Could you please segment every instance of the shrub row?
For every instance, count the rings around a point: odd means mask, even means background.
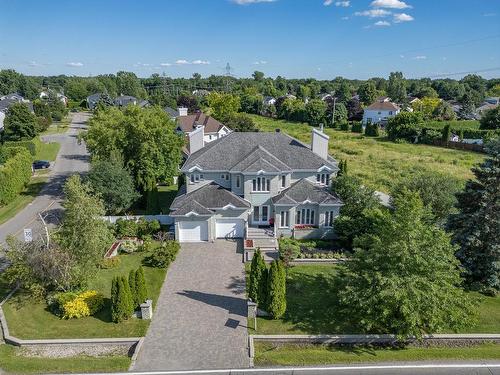
[[[28,140],[24,141],[7,141],[2,145],[7,148],[16,147],[22,147],[27,149],[30,154],[34,157],[37,153],[39,150],[39,144],[36,142],[32,140]]]
[[[131,270],[128,277],[120,276],[115,277],[112,281],[111,290],[111,316],[113,322],[118,323],[131,317],[133,313],[148,297],[148,293],[145,280],[144,271],[142,267],[140,267],[136,270]]]
[[[138,221],[132,220],[120,219],[116,221],[115,228],[115,233],[118,238],[129,237],[137,237],[142,239],[146,236],[150,236],[158,232],[161,228],[160,223],[156,220],[151,221],[147,222],[144,218],[140,218]]]
[[[32,169],[32,157],[26,149],[21,147],[13,147],[3,150],[6,154],[6,159],[4,164],[0,166],[0,205],[9,203],[21,192],[30,180]]]

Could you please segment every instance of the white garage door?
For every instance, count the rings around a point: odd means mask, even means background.
[[[179,242],[193,242],[208,241],[208,221],[179,221]]]
[[[244,219],[216,219],[216,238],[243,238],[244,234]]]

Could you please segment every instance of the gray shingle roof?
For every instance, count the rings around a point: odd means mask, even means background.
[[[190,212],[195,212],[200,215],[210,215],[214,213],[214,209],[222,208],[230,204],[231,205],[237,208],[249,208],[251,204],[233,193],[219,185],[212,182],[196,190],[186,194],[184,188],[174,200],[170,208],[173,212],[170,214],[175,215],[184,215]]]
[[[343,203],[339,198],[328,191],[327,188],[315,184],[307,179],[301,179],[295,183],[278,195],[272,198],[273,204],[297,204],[306,201],[317,204],[324,204],[339,205]]]
[[[181,170],[186,171],[195,166],[199,166],[203,170],[236,171],[240,168],[244,169],[250,165],[245,165],[245,159],[249,158],[248,163],[253,163],[260,157],[282,170],[316,170],[325,165],[338,171],[337,162],[331,157],[326,160],[312,152],[310,147],[283,133],[256,132],[234,132],[222,138],[210,143],[200,150],[192,154],[184,164]],[[251,156],[254,154],[259,157]]]
[[[168,113],[167,114],[173,118],[175,118],[179,116],[179,114],[178,110],[172,108],[167,106],[167,107],[164,108],[164,111]]]

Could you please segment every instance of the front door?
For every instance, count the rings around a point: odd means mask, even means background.
[[[269,206],[265,205],[261,206],[254,206],[252,218],[252,223],[255,225],[269,225]]]

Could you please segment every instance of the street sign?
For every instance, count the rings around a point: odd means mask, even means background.
[[[24,238],[25,242],[31,242],[33,241],[33,237],[32,230],[31,228],[27,228],[25,229],[24,230]]]

